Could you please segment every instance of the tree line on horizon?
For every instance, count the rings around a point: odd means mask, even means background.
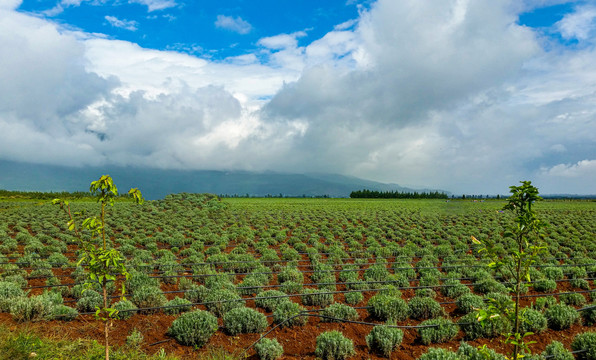
[[[448,195],[444,193],[438,191],[430,192],[416,192],[418,191],[411,192],[389,191],[377,191],[364,189],[362,190],[352,191],[350,194],[350,198],[369,198],[392,199],[448,199]]]

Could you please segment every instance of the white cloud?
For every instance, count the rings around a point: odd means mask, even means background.
[[[22,1],[23,0],[0,0],[0,9],[3,9],[12,10],[16,9],[21,5]]]
[[[558,22],[554,25],[565,39],[569,39],[586,40],[592,37],[596,34],[596,7],[588,5],[578,7],[573,13],[567,14]]]
[[[221,28],[241,34],[248,34],[252,29],[251,24],[244,20],[240,17],[235,17],[222,15],[218,15],[216,20],[214,24],[217,28]]]
[[[550,176],[565,177],[571,177],[588,176],[592,178],[592,179],[596,179],[596,160],[583,160],[573,164],[559,164],[554,166],[550,168],[544,168],[542,172]]]
[[[136,3],[141,4],[147,6],[149,12],[151,12],[165,9],[177,6],[177,2],[174,0],[129,0],[129,3]],[[74,0],[77,1],[79,0]]]
[[[379,0],[350,27],[342,25],[318,39],[301,38],[307,33],[282,34],[261,39],[257,51],[217,62],[177,52],[145,49],[133,43],[88,34],[68,32],[51,22],[9,10],[0,10],[0,47],[12,56],[0,59],[0,159],[45,163],[146,165],[166,168],[227,169],[334,172],[407,185],[432,186],[458,192],[506,193],[507,187],[523,179],[535,180],[542,192],[596,192],[594,168],[596,150],[596,50],[592,47],[554,47],[557,51],[543,51],[531,29],[517,25],[516,1],[473,0],[398,1]]]
[[[107,4],[116,6],[122,3],[117,0],[113,1],[107,0],[61,0],[52,8],[43,12],[47,16],[54,16],[59,14],[69,7],[78,7],[84,2],[94,6],[102,6]],[[178,5],[176,0],[129,0],[128,3],[135,3],[147,6],[148,11],[150,12],[167,9]],[[12,0],[3,0],[7,2]]]
[[[334,25],[334,30],[337,31],[346,30],[351,28],[358,23],[357,19],[351,19],[335,26]]]
[[[131,31],[136,31],[137,29],[138,24],[136,21],[130,20],[121,20],[113,16],[105,16],[105,18],[109,23],[111,26]]]
[[[306,33],[304,31],[300,31],[290,34],[281,34],[269,37],[261,38],[258,42],[258,44],[272,50],[280,50],[290,48],[296,48],[298,43],[297,38],[306,36]]]

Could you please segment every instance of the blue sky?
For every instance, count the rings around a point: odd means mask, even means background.
[[[106,34],[112,38],[134,42],[143,47],[162,50],[173,49],[215,59],[222,59],[229,56],[239,55],[254,51],[260,38],[299,31],[305,31],[307,35],[299,39],[299,43],[305,43],[321,37],[333,30],[336,25],[358,18],[358,11],[368,6],[367,1],[328,0],[324,1],[315,0],[293,1],[260,0],[254,1],[245,0],[151,1],[101,1],[69,0],[65,2],[42,0],[25,0],[18,9],[22,11],[40,14],[63,24],[75,27],[85,32]]]
[[[453,192],[502,193],[522,178],[532,180],[546,193],[596,193],[596,3],[586,0],[305,0],[301,1],[245,0],[197,1],[167,0],[0,0],[0,159],[45,164],[135,166],[180,169],[202,169],[298,172],[329,172],[410,186],[442,188]]]

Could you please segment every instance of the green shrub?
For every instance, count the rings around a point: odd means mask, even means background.
[[[79,312],[75,309],[65,305],[61,304],[53,307],[52,312],[52,318],[56,320],[71,321],[75,319],[79,314]]]
[[[131,275],[129,279],[126,282],[126,290],[134,294],[138,289],[149,286],[159,287],[159,280],[155,278],[150,277],[149,275],[142,272],[134,271],[130,271]]]
[[[403,299],[385,294],[377,294],[370,299],[367,304],[367,310],[371,316],[379,320],[384,321],[390,320],[391,321],[402,321],[407,319],[409,315],[409,308],[407,304]]]
[[[280,290],[285,293],[288,294],[298,294],[302,292],[303,288],[303,284],[291,281],[286,281],[281,285]]]
[[[323,310],[320,315],[333,318],[342,319],[340,320],[336,320],[330,319],[323,317],[320,319],[324,322],[341,322],[341,320],[357,320],[359,317],[357,311],[353,308],[344,304],[336,303],[330,305]]]
[[[14,299],[20,297],[25,296],[25,293],[18,284],[12,282],[0,281],[0,311],[9,311],[10,305]]]
[[[409,301],[408,306],[411,319],[422,320],[434,318],[444,314],[443,308],[441,306],[437,301],[431,298],[425,297],[414,297]]]
[[[175,319],[166,333],[171,336],[182,345],[201,347],[206,344],[213,334],[217,331],[218,327],[217,318],[208,312],[200,310],[197,310],[180,315],[177,319]]]
[[[78,300],[76,306],[78,311],[82,313],[89,312],[95,312],[97,307],[103,307],[103,296],[97,292],[93,290],[88,290],[84,292],[82,297]]]
[[[455,299],[463,295],[471,293],[471,291],[468,286],[461,284],[460,280],[452,279],[448,279],[443,282],[444,287],[441,288],[441,292],[444,296]]]
[[[144,339],[143,335],[142,334],[139,330],[135,329],[127,336],[126,340],[126,344],[128,347],[135,348],[139,348],[142,343]]]
[[[386,281],[390,274],[386,266],[387,265],[380,264],[376,264],[369,267],[369,268],[364,271],[363,278],[366,281]]]
[[[290,267],[286,267],[278,274],[277,275],[277,279],[279,284],[282,284],[288,281],[291,281],[295,283],[303,283],[304,281],[304,277],[302,273],[296,268]]]
[[[560,302],[561,302],[567,305],[571,305],[578,306],[586,304],[587,301],[583,295],[579,293],[569,293],[565,294],[561,294],[559,297]]]
[[[440,285],[439,279],[440,273],[438,274],[427,274],[429,273],[422,275],[419,282],[419,286],[436,286]]]
[[[237,289],[241,295],[251,296],[251,297],[256,295],[263,291],[261,287],[263,284],[260,279],[247,275],[243,280],[238,286]]]
[[[450,319],[442,318],[437,318],[424,321],[419,325],[424,326],[432,326],[436,325],[436,327],[426,327],[418,328],[418,333],[421,339],[422,343],[427,345],[433,343],[441,343],[449,341],[456,337],[459,330],[458,326],[453,323]]]
[[[460,357],[464,360],[507,360],[506,357],[496,352],[492,349],[486,349],[486,351],[480,352],[479,349],[470,345],[465,342],[461,342],[460,346],[456,353]]]
[[[378,294],[388,295],[390,296],[397,297],[401,297],[401,292],[399,289],[392,285],[384,285],[373,287],[370,288],[375,288],[379,289]]]
[[[254,309],[245,307],[231,309],[223,315],[223,320],[224,326],[230,335],[236,335],[242,333],[258,333],[263,331],[269,326],[265,315]]]
[[[147,308],[162,307],[167,303],[167,299],[159,287],[150,285],[137,288],[130,298],[133,303],[139,308],[140,308],[139,312],[144,313],[153,313],[159,310],[154,310],[144,309],[142,308]]]
[[[529,308],[525,308],[520,319],[522,319],[520,326],[520,333],[523,334],[527,332],[532,332],[536,334],[545,331],[548,327],[548,323],[546,317],[539,311]]]
[[[245,306],[245,302],[238,294],[233,291],[224,289],[220,289],[218,290],[212,290],[206,295],[204,300],[206,304],[207,309],[220,318],[224,314],[232,309]]]
[[[547,296],[545,297],[537,298],[533,304],[532,305],[533,308],[537,310],[544,310],[544,309],[556,304],[557,302],[556,298],[553,296]]]
[[[27,287],[28,283],[27,279],[23,276],[19,274],[15,274],[13,275],[8,275],[4,277],[4,281],[7,282],[14,283],[16,284],[21,288]]]
[[[177,297],[175,297],[175,298],[169,301],[165,304],[166,308],[164,309],[164,313],[170,315],[181,314],[179,313],[190,311],[191,309],[191,305],[192,303],[188,300],[183,298]],[[175,306],[177,307],[173,307],[169,308],[169,306]]]
[[[263,338],[254,346],[259,359],[264,360],[275,360],[279,358],[283,355],[283,348],[276,339],[271,339]]]
[[[505,317],[501,316],[492,319],[483,325],[476,318],[476,313],[469,313],[459,319],[458,323],[465,334],[465,338],[472,340],[479,338],[493,338],[499,336],[504,333],[510,332],[512,327],[511,323]]]
[[[536,280],[533,284],[534,290],[540,292],[552,292],[556,290],[557,288],[557,284],[555,280],[547,279],[542,279],[540,280]]]
[[[325,332],[319,335],[316,340],[316,344],[315,355],[324,360],[330,359],[331,360],[339,360],[346,359],[351,356],[355,355],[354,346],[352,340],[344,337],[342,333],[338,331],[328,331],[330,332]]]
[[[116,316],[117,319],[125,320],[131,317],[137,313],[137,308],[130,300],[126,299],[127,300],[121,300],[115,303],[113,306],[114,309],[118,310],[118,314]]]
[[[198,285],[193,283],[189,285],[184,294],[184,298],[192,303],[198,303],[203,302],[209,291],[206,287],[202,285]]]
[[[596,303],[593,303],[588,306],[589,309],[584,310],[580,312],[582,318],[585,325],[590,326],[596,324]]]
[[[393,328],[383,325],[375,326],[371,331],[366,337],[366,342],[368,347],[371,351],[375,351],[379,352],[385,356],[390,357],[391,352],[400,345],[403,339],[403,331],[397,328]]]
[[[577,353],[576,360],[596,360],[596,332],[587,332],[576,335],[571,344],[571,348],[573,351],[588,350],[585,352]]]
[[[10,313],[15,321],[19,322],[23,322],[37,320],[46,320],[51,318],[54,305],[50,302],[37,297],[19,297],[14,299],[10,306]]]
[[[285,327],[297,326],[304,325],[308,320],[306,316],[296,316],[306,309],[296,303],[289,301],[279,304],[273,312],[274,322],[280,324]]]
[[[334,301],[333,294],[327,293],[329,292],[325,290],[313,289],[308,288],[303,291],[304,296],[302,296],[302,303],[305,305],[316,306],[320,306],[322,307],[330,305]]]
[[[204,278],[205,287],[211,290],[222,290],[222,289],[236,292],[236,288],[233,282],[235,277],[235,274],[223,273],[213,273],[209,276]]]
[[[564,273],[562,268],[556,267],[547,267],[542,270],[542,272],[547,279],[552,280],[562,280],[564,277]]]
[[[419,297],[436,298],[437,294],[433,289],[427,288],[423,288],[415,290],[415,297]]]
[[[474,291],[483,294],[492,293],[490,292],[508,293],[507,288],[502,284],[493,279],[484,279],[479,281],[474,284]]]
[[[586,290],[590,290],[590,286],[588,281],[585,279],[571,279],[569,282],[569,283],[572,287],[581,289]]]
[[[350,305],[355,305],[359,303],[364,300],[364,295],[360,292],[349,292],[344,294],[345,300],[346,303]]]
[[[574,357],[569,350],[566,349],[563,344],[557,341],[554,341],[547,345],[545,349],[541,354],[543,358],[547,359],[547,358],[555,360],[574,360]]]
[[[469,314],[477,309],[481,309],[485,308],[485,304],[484,300],[481,296],[474,294],[465,294],[456,299],[456,307],[458,312],[462,314]]]
[[[255,301],[255,305],[268,311],[274,311],[278,305],[284,303],[291,302],[284,292],[279,291],[275,290],[268,290],[263,292],[262,292],[256,297]]]
[[[548,321],[549,328],[556,330],[561,330],[569,328],[572,325],[580,321],[580,316],[578,312],[572,307],[567,305],[561,304],[556,304],[546,309],[544,314]]]
[[[417,360],[462,360],[456,353],[440,348],[429,348],[427,352],[421,355]]]

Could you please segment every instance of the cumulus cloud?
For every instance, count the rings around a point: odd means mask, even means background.
[[[577,7],[575,12],[565,15],[563,19],[556,23],[556,27],[565,39],[569,39],[586,40],[593,36],[596,32],[596,7],[589,5]]]
[[[248,34],[252,29],[251,24],[244,20],[240,17],[235,17],[222,15],[218,15],[216,20],[214,24],[217,28],[221,28],[241,34]]]
[[[378,0],[353,23],[341,24],[317,40],[300,31],[260,39],[255,52],[217,62],[177,52],[145,49],[133,43],[63,30],[52,22],[12,11],[11,7],[0,9],[0,45],[9,56],[0,57],[0,158],[43,163],[144,165],[153,167],[195,169],[229,169],[334,172],[405,185],[430,186],[463,193],[506,192],[508,186],[522,179],[535,180],[542,192],[596,192],[594,180],[596,145],[596,68],[596,51],[592,47],[566,48],[548,44],[557,51],[544,51],[532,29],[517,25],[518,2],[479,0],[392,1]]]
[[[571,177],[586,176],[590,176],[594,179],[596,175],[596,160],[583,160],[573,164],[559,164],[552,167],[543,169],[543,172],[549,175],[561,177]]]
[[[118,17],[110,16],[105,16],[105,18],[111,26],[131,31],[136,31],[137,29],[138,24],[136,21],[130,20],[123,20],[116,18]]]
[[[4,9],[13,10],[17,8],[21,5],[22,1],[23,0],[0,0],[0,9]]]
[[[129,0],[129,3],[136,3],[141,4],[147,6],[149,12],[160,10],[162,10],[173,7],[177,6],[177,4],[176,0]]]
[[[66,8],[79,6],[83,3],[87,3],[94,6],[113,5],[118,5],[122,3],[120,1],[100,0],[61,0],[52,8],[44,12],[45,15],[50,16],[54,16],[63,12]],[[129,0],[128,3],[135,3],[147,6],[148,12],[158,11],[177,6],[176,0]],[[4,1],[17,1],[15,0],[1,0]]]

